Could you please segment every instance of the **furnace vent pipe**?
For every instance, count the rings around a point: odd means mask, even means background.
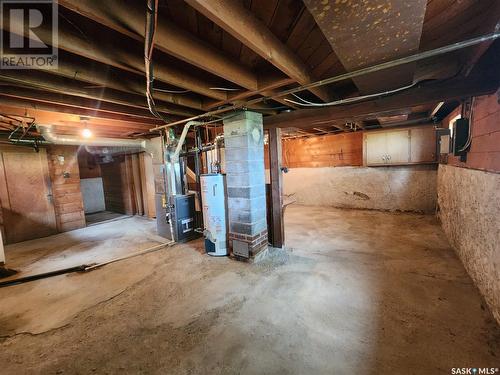
[[[188,132],[191,125],[192,126],[200,125],[203,123],[195,121],[190,121],[185,124],[185,125],[182,132],[177,144],[177,146],[171,158],[172,160],[177,161],[179,157],[181,151]]]
[[[75,136],[57,135],[53,133],[49,126],[38,125],[37,127],[40,133],[46,141],[54,144],[65,145],[73,145],[78,146],[82,145],[91,146],[106,146],[110,147],[114,146],[119,147],[131,147],[144,149],[146,146],[146,141],[138,139],[101,138],[91,138],[87,139]]]

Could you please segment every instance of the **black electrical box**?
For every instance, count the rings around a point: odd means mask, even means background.
[[[463,156],[467,154],[468,148],[467,143],[469,139],[469,120],[465,118],[457,119],[453,125],[453,154],[456,156]]]

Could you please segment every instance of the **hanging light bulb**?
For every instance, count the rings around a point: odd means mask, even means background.
[[[92,137],[92,133],[91,130],[86,127],[85,127],[82,132],[82,136],[85,138],[89,138]]]
[[[89,138],[93,136],[92,132],[87,126],[87,119],[83,117],[80,117],[80,120],[83,120],[84,125],[85,125],[83,130],[82,131],[82,136],[85,138]]]

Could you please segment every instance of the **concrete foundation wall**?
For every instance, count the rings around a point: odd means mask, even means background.
[[[437,174],[435,166],[420,166],[386,167],[337,167],[315,168],[294,168],[284,175],[284,195],[293,195],[292,199],[301,204],[308,205],[366,209],[412,211],[434,213],[436,205],[436,192]]]
[[[438,215],[450,243],[458,254],[469,274],[485,298],[496,319],[500,324],[500,197],[500,174],[492,173],[445,165],[440,165],[438,173],[438,201],[439,211]]]

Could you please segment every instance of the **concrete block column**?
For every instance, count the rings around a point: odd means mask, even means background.
[[[252,259],[267,248],[266,192],[265,188],[264,137],[262,114],[248,111],[242,111],[224,121],[225,158],[228,201],[229,240],[234,255],[242,249],[248,249],[248,257]]]

